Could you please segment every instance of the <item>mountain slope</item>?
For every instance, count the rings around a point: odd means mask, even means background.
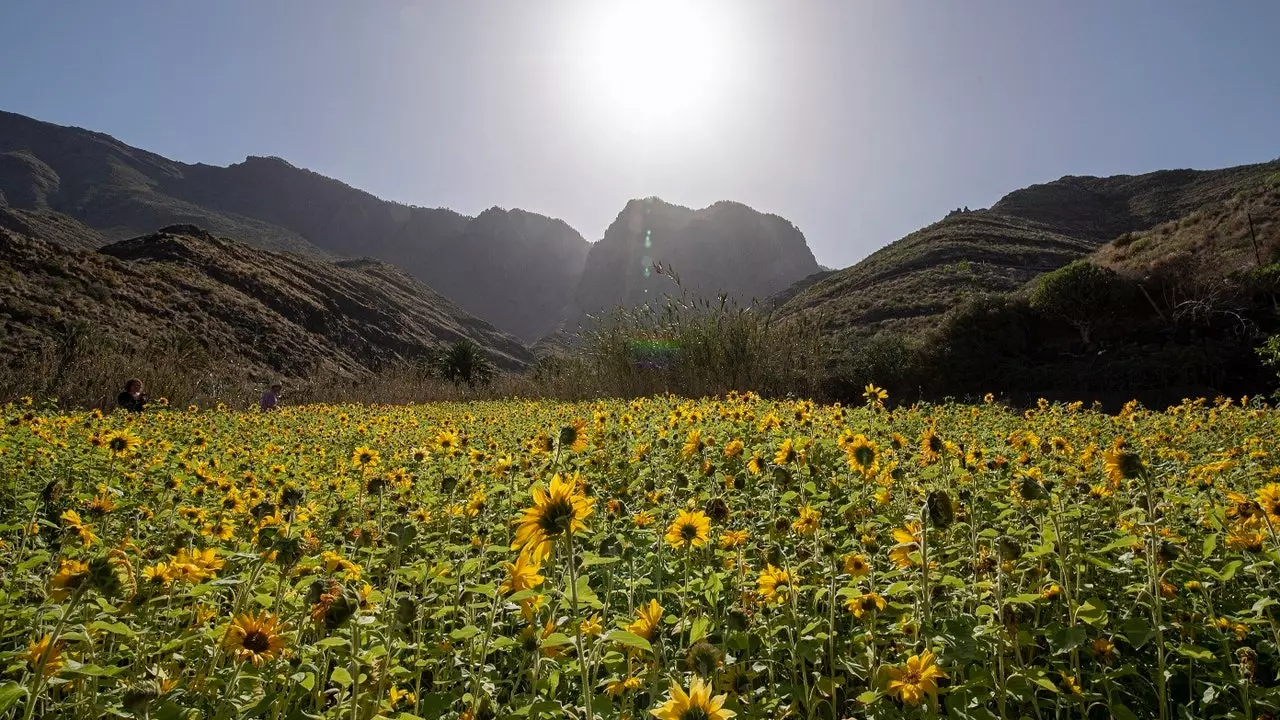
[[[954,213],[885,247],[851,267],[836,272],[779,303],[782,317],[805,313],[820,318],[824,331],[842,341],[890,330],[917,333],[935,324],[942,314],[969,295],[1018,290],[1038,275],[1086,256],[1119,235],[1145,229],[1215,206],[1261,187],[1280,167],[1279,162],[1207,171],[1177,170],[1104,178],[1070,176],[1010,193],[989,209]]]
[[[186,337],[229,359],[237,359],[258,372],[300,377],[326,371],[356,376],[398,359],[418,359],[434,352],[447,342],[466,337],[480,345],[500,367],[519,370],[533,359],[526,349],[514,338],[475,318],[394,267],[372,260],[345,260],[335,264],[291,254],[266,251],[210,234],[192,226],[173,226],[153,234],[107,245],[94,252],[70,249],[0,228],[0,255],[5,291],[0,297],[0,346],[6,354],[40,352],[72,328],[83,326],[125,345],[146,343],[160,337]]]
[[[684,289],[697,296],[714,297],[723,292],[745,304],[764,299],[821,270],[800,231],[791,223],[780,216],[762,213],[739,203],[721,202],[697,211],[653,198],[630,201],[591,250],[573,300],[567,330],[584,316],[621,306],[632,307],[677,291],[669,276],[654,271],[657,264],[676,272]]]
[[[492,209],[473,219],[449,210],[412,207],[386,201],[316,173],[294,167],[279,158],[252,157],[228,167],[184,164],[129,146],[103,134],[43,122],[0,111],[0,205],[24,210],[61,212],[101,233],[108,241],[132,237],[175,223],[194,223],[218,235],[234,237],[261,248],[317,256],[372,256],[403,268],[471,312],[531,342],[554,328],[575,287],[590,245],[564,222],[523,211]]]

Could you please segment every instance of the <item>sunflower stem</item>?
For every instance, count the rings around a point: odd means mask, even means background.
[[[575,639],[579,660],[585,716],[587,720],[592,720],[593,714],[591,703],[591,690],[589,680],[588,660],[584,651],[577,585],[577,569],[575,547],[571,528],[566,531],[569,560],[572,612],[572,621],[574,625]]]

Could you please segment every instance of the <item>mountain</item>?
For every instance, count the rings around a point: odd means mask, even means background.
[[[515,338],[466,312],[397,268],[368,259],[329,261],[260,249],[214,235],[190,225],[171,226],[153,234],[108,244],[94,250],[68,248],[11,228],[23,222],[24,214],[0,207],[0,267],[4,268],[0,305],[0,352],[11,358],[45,352],[80,328],[124,347],[143,346],[165,339],[181,339],[260,374],[300,377],[329,373],[356,377],[394,361],[420,359],[461,337],[474,341],[498,366],[514,370],[525,367],[533,357]]]
[[[1069,177],[1011,192],[987,210],[956,211],[941,220],[892,243],[850,267],[834,273],[778,301],[781,317],[805,314],[818,318],[823,330],[842,344],[887,330],[918,334],[936,324],[942,315],[968,296],[1017,291],[1041,274],[1088,256],[1122,234],[1138,232],[1219,206],[1263,186],[1280,168],[1280,161],[1215,170],[1168,170],[1133,176]]]
[[[722,292],[745,305],[768,297],[821,270],[800,231],[788,220],[733,202],[719,202],[698,211],[653,198],[630,201],[606,231],[602,239],[591,246],[565,327],[570,330],[585,316],[619,307],[633,307],[678,292],[667,271],[674,271],[684,289],[692,295],[713,298]]]
[[[56,211],[98,232],[105,242],[134,237],[171,224],[197,224],[216,235],[233,237],[260,248],[319,257],[373,257],[400,267],[471,312],[530,342],[553,330],[570,300],[588,254],[589,244],[565,222],[520,210],[491,209],[473,218],[449,210],[414,207],[391,202],[273,157],[252,157],[228,167],[181,163],[132,147],[104,134],[46,123],[12,113],[0,112],[0,206],[33,212]]]

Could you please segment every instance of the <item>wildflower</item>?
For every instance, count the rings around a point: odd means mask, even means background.
[[[883,389],[878,387],[869,382],[864,389],[863,397],[866,399],[868,406],[876,408],[883,408],[884,402],[888,397],[888,393]]]
[[[59,571],[50,579],[49,597],[57,602],[65,599],[81,586],[89,577],[90,568],[87,563],[76,560],[62,559],[60,563]]]
[[[891,678],[887,688],[890,695],[909,705],[919,705],[926,695],[937,695],[937,680],[948,677],[936,666],[936,656],[930,651],[926,651],[919,655],[911,655],[903,667],[888,667],[887,671]]]
[[[532,589],[543,583],[545,578],[539,574],[541,563],[533,559],[527,552],[520,552],[515,562],[505,564],[509,576],[500,587],[500,591],[504,593],[512,593]]]
[[[853,614],[856,618],[861,619],[865,614],[883,611],[886,607],[886,601],[882,596],[874,592],[868,592],[868,593],[852,596],[845,603],[846,609]]]
[[[721,548],[728,549],[739,547],[746,541],[748,534],[745,530],[733,530],[725,531],[721,536],[719,542]]]
[[[533,506],[525,510],[520,520],[511,549],[528,548],[532,558],[541,562],[550,552],[552,539],[566,533],[571,534],[585,528],[584,519],[592,513],[594,500],[586,497],[581,488],[581,478],[576,473],[567,479],[558,473],[553,478],[548,489],[538,486],[533,489]]]
[[[593,636],[600,635],[603,631],[603,625],[601,619],[598,614],[593,614],[588,618],[580,622],[579,628],[581,633],[585,636]]]
[[[859,472],[867,478],[874,473],[877,464],[878,452],[876,445],[861,434],[857,434],[845,446],[848,463],[851,469]]]
[[[113,455],[117,457],[125,457],[132,453],[140,444],[141,441],[127,430],[123,430],[111,434],[103,438],[103,442]]]
[[[843,566],[844,572],[849,574],[855,578],[866,576],[870,572],[870,567],[865,557],[855,553],[846,556],[843,560]]]
[[[774,465],[783,466],[793,462],[798,458],[798,453],[795,444],[791,438],[787,438],[783,442],[775,454],[774,459]]]
[[[665,536],[666,542],[672,547],[678,549],[686,546],[693,547],[702,547],[709,539],[710,519],[701,511],[688,512],[682,509],[677,517],[670,525]]]
[[[934,427],[929,426],[922,435],[920,440],[921,456],[921,460],[925,465],[940,460],[942,451],[946,446]]]
[[[1103,453],[1104,459],[1105,472],[1113,485],[1117,486],[1124,480],[1137,478],[1144,472],[1145,468],[1139,456],[1125,449],[1121,446]]]
[[[821,513],[813,508],[809,505],[803,505],[799,511],[799,517],[792,525],[793,529],[803,535],[811,535],[818,529]]]
[[[1057,597],[1061,593],[1062,589],[1060,585],[1056,583],[1050,583],[1041,591],[1041,597],[1047,600],[1051,600]]]
[[[255,615],[250,613],[243,613],[233,620],[224,639],[223,646],[238,660],[260,666],[264,662],[281,656],[287,641],[282,633],[285,627],[274,614]]]
[[[655,632],[662,620],[663,608],[656,600],[650,600],[649,605],[641,607],[638,611],[636,619],[626,627],[626,630],[647,640],[652,640]]]
[[[1280,522],[1280,483],[1271,483],[1257,491],[1256,497],[1257,503],[1268,516],[1273,523]]]
[[[352,466],[364,469],[371,469],[379,464],[380,456],[378,451],[365,446],[359,446],[353,451],[352,458]]]
[[[659,720],[727,720],[737,715],[732,711],[722,709],[727,695],[711,696],[711,687],[700,677],[694,676],[687,695],[678,684],[673,683],[670,687],[668,698],[665,703],[650,713]]]
[[[696,675],[705,678],[710,678],[722,663],[722,655],[719,649],[705,641],[699,641],[688,650],[685,660],[686,667]]]
[[[1113,642],[1107,638],[1096,638],[1091,643],[1091,649],[1095,656],[1104,662],[1109,662],[1114,653],[1115,647]]]
[[[606,693],[615,698],[621,695],[625,692],[635,691],[643,687],[643,683],[640,678],[629,676],[627,678],[609,683],[606,687]]]
[[[651,526],[655,520],[653,516],[646,511],[642,511],[633,516],[633,521],[638,528],[645,528]]]
[[[34,641],[29,644],[27,653],[22,656],[27,662],[33,672],[38,669],[46,677],[50,677],[56,674],[65,664],[62,653],[66,643],[60,639],[57,643],[52,643],[52,637],[46,633],[39,641]]]
[[[723,453],[726,458],[732,458],[741,456],[743,452],[744,446],[743,442],[737,438],[727,443],[723,449]]]
[[[1060,671],[1060,675],[1062,679],[1061,686],[1069,695],[1081,695],[1082,689],[1076,677],[1064,671]]]
[[[780,603],[785,601],[792,586],[793,579],[788,571],[778,568],[771,564],[767,564],[766,568],[760,574],[757,581],[757,591],[766,601]]]

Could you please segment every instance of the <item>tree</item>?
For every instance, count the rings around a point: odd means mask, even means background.
[[[1041,276],[1030,297],[1031,307],[1044,315],[1062,318],[1078,331],[1084,344],[1090,344],[1096,326],[1112,317],[1117,305],[1122,302],[1123,282],[1115,272],[1083,259]]]
[[[473,388],[478,384],[485,385],[489,383],[494,372],[493,365],[476,344],[466,338],[453,342],[440,356],[436,362],[437,369],[440,375],[456,385],[464,383]]]

